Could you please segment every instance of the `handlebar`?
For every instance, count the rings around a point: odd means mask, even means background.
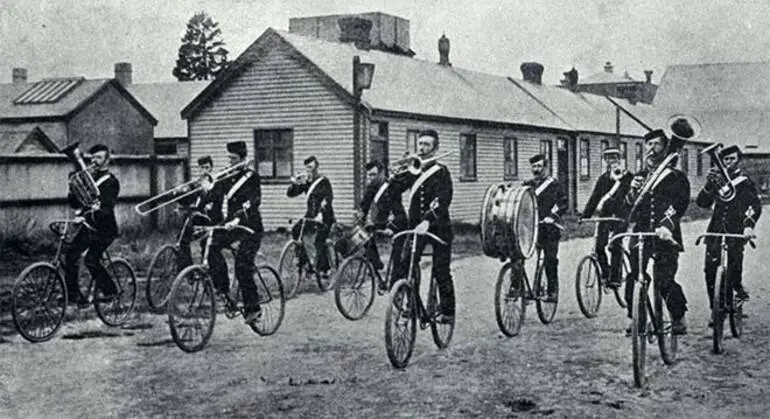
[[[625,220],[620,218],[614,217],[594,217],[590,218],[586,218],[577,220],[579,224],[581,224],[585,222],[624,222]]]
[[[230,231],[236,229],[240,229],[247,233],[251,234],[255,234],[254,230],[248,227],[240,225],[235,225],[230,227],[222,226],[194,226],[194,232],[204,232],[223,231],[221,230]]]
[[[555,222],[556,221],[552,222],[539,221],[539,224],[544,225],[552,225],[559,229],[560,230],[564,230],[565,228],[564,226],[560,224]]]
[[[435,235],[429,232],[423,232],[425,233],[418,232],[413,229],[411,230],[405,230],[400,232],[393,235],[392,239],[394,240],[399,237],[404,235],[408,235],[412,234],[417,236],[418,235],[426,236],[440,244],[447,245],[447,243]]]
[[[653,232],[626,232],[624,233],[620,233],[613,236],[608,242],[608,246],[613,244],[617,240],[627,237],[631,237],[633,236],[641,238],[642,237],[658,237],[657,233]],[[681,245],[672,239],[667,241],[672,244],[681,249]]]
[[[55,219],[49,223],[49,227],[52,230],[56,232],[56,231],[53,226],[56,224],[66,224],[64,225],[73,224],[80,224],[89,230],[94,231],[96,231],[96,228],[95,228],[88,223],[84,221],[83,222],[79,222],[74,219]]]
[[[725,233],[718,233],[709,232],[699,235],[696,239],[695,244],[696,246],[700,244],[703,238],[708,237],[731,238],[742,239],[748,242],[753,249],[757,248],[753,240],[754,239],[746,238],[743,234]]]

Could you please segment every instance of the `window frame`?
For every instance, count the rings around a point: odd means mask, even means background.
[[[590,139],[586,138],[579,138],[579,164],[578,171],[580,180],[586,180],[590,179],[591,172],[590,167]],[[584,166],[583,161],[585,158],[585,174],[583,171]]]
[[[459,137],[460,157],[460,181],[478,181],[478,146],[477,135],[474,133],[460,133]],[[468,175],[467,168],[467,161],[468,157],[466,148],[466,140],[473,139],[473,154],[472,158],[473,162],[473,173]]]
[[[406,133],[406,137],[405,142],[406,140],[405,148],[408,153],[417,153],[417,141],[419,137],[421,130],[417,129],[407,129]],[[410,136],[413,135],[413,138]]]
[[[620,151],[620,159],[621,165],[624,170],[627,170],[628,166],[628,161],[627,157],[628,157],[627,143],[622,141],[618,142],[618,147]]]
[[[551,168],[553,167],[553,143],[551,139],[540,139],[540,154],[542,154],[546,157],[548,167]]]
[[[262,183],[270,184],[271,183],[289,183],[290,179],[293,175],[295,170],[294,157],[294,127],[273,127],[269,128],[255,128],[253,131],[253,141],[255,168],[259,171],[259,151],[268,147],[259,147],[258,138],[259,134],[270,133],[272,143],[270,147],[270,151],[272,158],[272,174],[269,175],[259,172],[260,178]],[[277,171],[276,149],[288,149],[288,156],[289,172],[288,176],[278,176]],[[290,133],[289,147],[275,147],[275,136],[285,132]]]
[[[390,127],[388,121],[372,120],[369,127],[369,160],[374,160],[372,143],[384,143],[384,154],[382,159],[378,159],[387,169],[390,165],[390,146],[389,148]],[[377,126],[378,135],[372,135],[372,127]],[[381,128],[384,123],[385,129],[385,134],[383,138]]]
[[[514,136],[505,136],[503,139],[503,152],[504,156],[503,161],[503,176],[504,180],[518,180],[519,176],[519,168],[518,161],[519,157],[518,144],[518,137]],[[513,167],[513,171],[508,171],[509,167]],[[512,144],[512,146],[508,146],[507,144]],[[511,159],[511,151],[513,155]]]
[[[642,171],[644,167],[644,146],[642,143],[638,142],[635,145],[636,150],[635,163],[635,168],[637,173]]]
[[[687,175],[689,175],[689,149],[683,147],[681,150],[679,162],[680,170]]]

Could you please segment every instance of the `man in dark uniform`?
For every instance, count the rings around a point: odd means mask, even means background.
[[[65,272],[69,301],[74,304],[83,307],[89,305],[80,290],[78,279],[79,275],[79,259],[84,250],[88,250],[84,259],[85,264],[95,281],[97,290],[100,294],[96,298],[108,301],[114,297],[118,291],[115,284],[102,264],[101,259],[104,252],[118,235],[118,229],[114,209],[120,189],[119,180],[107,169],[111,159],[109,150],[105,145],[97,144],[89,149],[93,165],[92,177],[99,191],[99,199],[89,207],[84,206],[70,187],[68,198],[70,205],[76,209],[75,222],[83,224],[65,255]]]
[[[324,176],[319,174],[318,168],[319,164],[315,156],[310,156],[304,160],[307,175],[291,178],[292,183],[287,190],[287,196],[291,198],[307,193],[307,208],[304,217],[320,221],[323,225],[316,233],[315,244],[317,259],[317,267],[321,275],[327,275],[330,267],[328,254],[325,243],[332,225],[336,221],[332,205],[333,193],[330,181]],[[301,239],[299,236],[302,223],[298,222],[291,228],[294,239]],[[308,224],[304,229],[314,228]]]
[[[738,167],[742,154],[738,146],[733,145],[720,150],[719,155],[735,189],[735,196],[731,201],[726,202],[718,198],[718,189],[727,182],[719,168],[713,167],[707,177],[707,182],[697,196],[696,203],[700,207],[709,208],[714,204],[714,210],[707,231],[717,233],[742,234],[747,240],[754,237],[754,228],[762,212],[762,206],[754,184]],[[727,238],[727,272],[733,280],[733,285],[739,299],[748,300],[749,296],[742,283],[742,268],[743,262],[744,240]],[[710,305],[712,304],[716,272],[720,262],[721,254],[720,241],[716,238],[708,237],[706,243],[705,265],[704,267],[706,284]]]
[[[381,162],[374,160],[366,164],[367,182],[356,218],[363,221],[368,218],[375,228],[383,230],[389,230],[396,233],[405,229],[408,223],[407,216],[402,203],[402,190],[395,184],[391,184],[386,177],[385,168]],[[381,270],[383,266],[375,241],[372,239],[367,243],[366,256],[377,270]],[[400,255],[404,238],[397,238],[391,251],[392,255]]]
[[[607,164],[607,170],[598,179],[582,213],[581,218],[591,218],[595,212],[600,217],[612,217],[625,219],[625,208],[623,200],[630,187],[634,175],[620,167],[620,150],[616,148],[609,148],[604,151],[604,158]],[[620,224],[611,222],[599,222],[596,229],[595,250],[600,267],[603,282],[615,288],[621,284],[621,265],[622,245],[618,242],[611,250],[611,268],[607,258],[606,247],[610,236]]]
[[[213,164],[211,157],[207,155],[198,159],[200,174],[199,184],[202,188],[201,192],[182,202],[190,206],[186,209],[191,211],[184,223],[179,245],[180,249],[180,259],[179,268],[180,270],[192,264],[192,260],[190,244],[193,239],[193,226],[199,226],[216,225],[222,223],[222,213],[221,209],[222,199],[221,187],[217,187],[212,176]]]
[[[672,334],[686,334],[685,312],[687,311],[687,301],[681,286],[674,280],[678,269],[679,252],[683,251],[680,220],[689,205],[690,197],[690,185],[686,175],[675,167],[676,159],[672,160],[666,167],[661,166],[668,154],[679,151],[684,141],[674,135],[669,139],[663,130],[654,130],[645,135],[646,168],[635,175],[625,200],[627,208],[632,210],[637,202],[636,209],[629,216],[629,221],[635,223],[633,232],[655,232],[657,237],[645,244],[644,267],[648,264],[650,257],[654,258],[653,272],[657,287],[665,301],[672,318]],[[631,252],[631,263],[632,271],[626,279],[625,297],[628,304],[627,315],[631,318],[634,282],[638,274],[638,252]],[[660,174],[653,179],[656,169]],[[648,191],[641,195],[643,188]],[[627,333],[631,331],[629,326]]]
[[[259,208],[261,201],[261,192],[260,177],[257,171],[247,165],[243,165],[238,174],[222,182],[222,215],[226,226],[231,228],[237,225],[245,226],[253,230],[253,234],[237,229],[215,236],[210,249],[208,260],[211,270],[214,285],[227,296],[229,292],[229,279],[227,265],[222,253],[223,249],[236,241],[241,241],[235,256],[235,271],[244,304],[245,323],[257,322],[261,314],[257,288],[253,277],[254,269],[254,259],[260,247],[264,229]],[[237,141],[226,144],[231,166],[242,164],[246,161],[247,150],[245,141]]]
[[[449,211],[453,195],[452,179],[447,167],[435,161],[423,163],[419,174],[406,172],[392,180],[399,185],[398,190],[411,189],[409,202],[408,223],[409,228],[422,232],[429,232],[434,234],[447,244],[431,243],[433,248],[432,274],[438,286],[441,313],[436,320],[441,323],[451,323],[455,318],[455,298],[450,269],[453,234]],[[433,158],[439,147],[439,136],[435,130],[424,130],[418,134],[417,145],[419,158],[424,161]],[[409,260],[400,260],[394,267],[393,280],[403,278],[408,269]],[[421,255],[429,240],[423,236],[417,242],[417,254]]]
[[[546,173],[548,163],[542,153],[529,158],[533,179],[523,182],[524,186],[529,186],[533,189],[536,196],[538,211],[538,246],[543,249],[544,257],[544,268],[547,279],[548,293],[548,301],[557,301],[559,283],[558,274],[558,251],[561,234],[559,222],[563,213],[567,210],[567,198],[559,182],[553,177]]]

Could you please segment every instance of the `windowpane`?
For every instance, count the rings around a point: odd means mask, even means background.
[[[643,168],[643,146],[641,143],[637,143],[636,146],[636,172],[640,172]]]
[[[419,131],[415,130],[408,130],[407,133],[407,139],[406,150],[409,152],[416,152],[417,150],[417,142]]]
[[[689,150],[685,148],[684,147],[681,151],[680,156],[680,166],[682,171],[687,174],[689,171]]]
[[[620,164],[623,169],[627,169],[627,144],[625,143],[619,143],[620,155]]]
[[[287,178],[292,175],[293,141],[293,130],[289,129],[281,130],[254,130],[255,152],[255,157],[257,161],[257,166],[261,177],[270,179],[283,178]]]
[[[282,178],[287,178],[293,176],[292,169],[292,156],[291,149],[287,148],[280,149],[275,149],[275,177]]]
[[[580,139],[580,177],[589,177],[590,175],[589,154],[590,148],[590,143],[588,139]]]
[[[370,159],[379,161],[387,167],[389,166],[388,147],[388,122],[372,122],[370,130]]]
[[[514,179],[518,177],[518,160],[517,139],[513,137],[504,138],[503,142],[504,154],[504,179]]]
[[[476,139],[475,135],[465,134],[461,134],[461,165],[462,177],[466,179],[476,179]]]

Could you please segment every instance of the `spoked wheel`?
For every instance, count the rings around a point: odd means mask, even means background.
[[[724,350],[723,345],[725,310],[725,298],[726,294],[724,289],[725,285],[725,273],[723,267],[719,266],[716,273],[715,280],[711,315],[712,325],[712,351],[716,354],[721,354]]]
[[[441,313],[441,303],[438,289],[438,285],[435,279],[431,277],[431,283],[429,291],[427,309],[428,313],[434,313],[430,320],[430,324],[432,335],[434,342],[439,349],[445,349],[449,344],[453,335],[455,324],[454,316],[450,322],[441,323],[437,322],[436,314]],[[453,284],[450,281],[449,285],[453,288]]]
[[[553,319],[555,315],[558,303],[558,283],[554,290],[548,289],[548,282],[545,273],[544,265],[539,265],[536,274],[534,288],[534,292],[536,296],[536,307],[539,319],[544,324],[549,324]],[[548,294],[552,294],[556,297],[552,300],[548,299]]]
[[[180,349],[186,352],[195,352],[203,349],[212,335],[216,317],[216,304],[212,281],[207,272],[199,266],[190,266],[183,270],[174,281],[167,306],[169,328],[173,339]]]
[[[624,250],[622,258],[622,264],[621,269],[622,275],[620,284],[621,285],[614,289],[614,293],[617,303],[623,308],[627,308],[627,303],[625,299],[625,293],[626,279],[630,273],[631,269],[630,256],[628,252]]]
[[[497,323],[502,333],[509,337],[518,335],[525,316],[524,282],[526,281],[524,266],[518,262],[508,262],[501,268],[495,289],[495,311]]]
[[[179,269],[179,252],[175,245],[168,244],[162,247],[155,255],[147,271],[146,296],[149,307],[155,311],[160,311],[165,307],[172,284],[178,273]]]
[[[374,300],[375,284],[375,279],[372,266],[364,257],[357,256],[348,259],[343,262],[336,274],[335,302],[338,309],[343,316],[347,319],[353,321],[361,319],[369,310],[373,304]]]
[[[654,328],[662,358],[666,365],[671,365],[675,362],[676,358],[678,343],[677,335],[672,333],[672,320],[669,312],[658,289],[655,289],[653,308],[654,316],[653,321],[657,322]]]
[[[600,268],[597,260],[592,255],[587,255],[581,260],[578,266],[575,282],[577,299],[581,312],[588,318],[594,318],[598,313],[600,307],[602,295],[602,285],[600,279]]]
[[[329,264],[329,269],[325,277],[319,272],[316,273],[316,279],[319,289],[323,292],[328,291],[334,287],[336,276],[336,272],[340,262],[340,256],[335,251],[333,247],[330,243],[327,243],[325,247]]]
[[[261,336],[268,336],[273,334],[277,331],[281,324],[285,313],[285,302],[283,285],[278,273],[272,267],[265,265],[255,267],[254,280],[256,284],[262,314],[260,318],[257,322],[250,324],[252,330]]]
[[[67,306],[67,294],[66,285],[63,278],[53,265],[45,262],[38,262],[27,267],[16,280],[12,292],[12,315],[16,329],[27,340],[34,343],[47,341],[53,336],[59,328],[64,318]]]
[[[631,327],[632,347],[632,359],[634,380],[635,386],[640,387],[646,385],[645,369],[647,336],[646,335],[647,329],[646,290],[644,284],[640,281],[635,281],[632,305],[632,323]]]
[[[103,301],[95,300],[94,305],[98,316],[105,324],[114,327],[120,326],[126,323],[134,308],[136,300],[137,290],[136,278],[133,270],[129,263],[123,259],[117,258],[108,263],[105,267],[117,289],[117,294],[110,301]]]
[[[386,313],[385,330],[385,341],[388,358],[393,366],[397,368],[402,368],[406,367],[413,351],[416,334],[417,309],[413,291],[411,285],[403,279],[397,282],[392,289]]]
[[[290,240],[284,247],[281,253],[279,264],[279,275],[282,281],[286,299],[291,299],[296,295],[305,272],[305,268],[302,264],[300,258],[300,245],[297,241]]]

